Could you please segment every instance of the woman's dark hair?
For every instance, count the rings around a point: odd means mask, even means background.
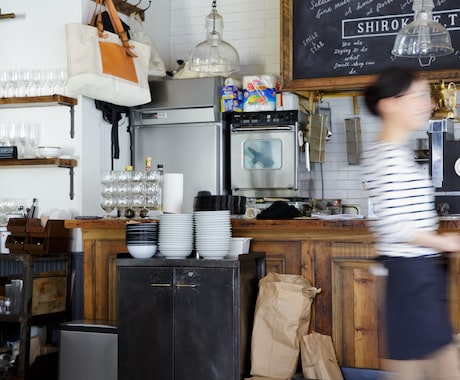
[[[377,107],[378,102],[382,99],[393,97],[399,95],[410,87],[413,82],[419,79],[415,72],[401,67],[392,67],[384,70],[380,73],[374,83],[366,88],[364,95],[367,107],[373,115],[380,116]]]

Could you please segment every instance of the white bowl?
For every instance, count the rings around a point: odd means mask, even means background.
[[[157,249],[157,245],[127,245],[128,252],[135,258],[150,258],[156,253]]]
[[[235,237],[231,239],[231,250],[230,255],[233,256],[237,256],[241,254],[245,254],[249,253],[250,241],[251,243],[252,238]]]
[[[38,149],[38,153],[40,157],[47,158],[58,158],[61,152],[61,148],[60,147],[48,146],[39,146]]]
[[[178,259],[182,259],[188,257],[192,252],[192,248],[181,248],[177,249],[173,248],[162,248],[162,250],[160,246],[160,254],[166,258]]]

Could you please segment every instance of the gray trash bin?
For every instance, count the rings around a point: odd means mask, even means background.
[[[112,322],[88,320],[80,320],[62,323],[60,327],[59,379],[60,380],[117,380],[118,331],[117,326]]]

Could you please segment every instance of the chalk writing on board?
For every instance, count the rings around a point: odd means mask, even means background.
[[[449,31],[454,49],[454,54],[429,60],[428,65],[419,59],[394,57],[391,53],[396,35],[404,26],[413,21],[412,0],[292,0],[292,34],[292,79],[302,79],[349,76],[374,74],[383,68],[395,62],[418,70],[422,65],[424,70],[444,70],[460,68],[460,12],[458,0],[435,0],[434,5],[433,18]]]

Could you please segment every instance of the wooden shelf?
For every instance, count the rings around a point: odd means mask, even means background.
[[[73,159],[49,158],[37,158],[35,159],[0,159],[0,166],[19,166],[23,167],[34,166],[55,166],[63,168],[73,168],[77,166],[77,160]]]
[[[77,165],[77,160],[73,159],[49,158],[38,158],[36,159],[0,159],[0,167],[19,167],[23,168],[30,167],[54,167],[65,168],[69,169],[70,182],[69,187],[70,187],[69,194],[70,199],[73,200],[74,198],[74,169]]]
[[[54,95],[41,96],[19,97],[14,97],[0,98],[0,108],[32,107],[49,106],[60,105],[73,106],[77,104],[77,99],[68,97],[61,95]]]
[[[74,107],[77,103],[77,99],[57,94],[52,95],[23,97],[6,97],[0,98],[0,108],[42,107],[51,106],[66,106],[70,107],[70,135],[73,139],[75,134],[74,121]],[[69,168],[70,184],[70,189],[69,196],[72,201],[74,197],[74,169],[77,165],[77,161],[72,159],[50,158],[39,158],[35,159],[0,159],[0,167],[49,167],[53,166],[61,168]]]
[[[0,98],[0,108],[10,108],[33,107],[61,106],[66,106],[70,107],[70,114],[71,118],[70,133],[71,138],[74,138],[74,106],[78,103],[77,99],[56,94],[54,95],[39,96],[21,97],[6,97]]]

